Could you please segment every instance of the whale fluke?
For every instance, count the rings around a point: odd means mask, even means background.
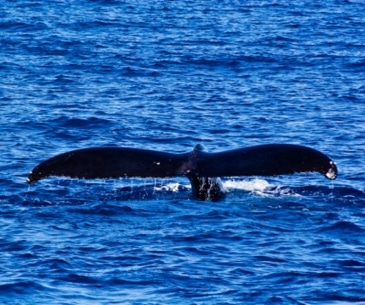
[[[323,153],[309,147],[287,144],[268,144],[214,153],[204,152],[201,145],[197,145],[192,152],[178,154],[133,148],[111,147],[100,147],[75,150],[55,156],[37,165],[29,174],[27,182],[32,183],[49,176],[66,176],[74,178],[94,179],[99,178],[142,177],[160,177],[187,176],[192,186],[193,195],[204,200],[208,199],[214,200],[222,196],[222,190],[220,186],[219,177],[239,176],[268,176],[290,174],[301,172],[318,172],[330,179],[335,179],[337,175],[337,168],[335,163]]]

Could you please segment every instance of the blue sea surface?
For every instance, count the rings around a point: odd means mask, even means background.
[[[365,304],[365,1],[283,1],[154,1],[122,1],[114,0],[76,1],[15,1],[4,1],[0,6],[0,123],[2,134],[0,141],[0,304]],[[118,146],[151,149],[175,153],[189,152],[200,142],[209,153],[267,143],[290,143],[313,147],[334,159],[339,169],[338,180],[331,181],[316,173],[271,177],[229,177],[222,179],[228,195],[220,202],[200,201],[192,197],[188,179],[181,177],[161,179],[117,179],[91,180],[51,177],[30,186],[26,183],[27,174],[39,163],[57,154],[74,149],[97,146]]]

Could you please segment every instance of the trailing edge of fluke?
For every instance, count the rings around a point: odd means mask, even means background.
[[[335,179],[337,175],[337,168],[335,163],[323,153],[308,147],[289,144],[268,144],[214,153],[208,153],[204,151],[201,145],[197,145],[192,152],[177,154],[143,149],[116,147],[105,147],[89,148],[70,151],[51,158],[37,165],[30,173],[27,182],[32,183],[49,176],[66,176],[74,178],[94,179],[99,178],[144,177],[160,177],[187,176],[191,183],[193,195],[201,200],[218,200],[223,194],[219,177],[242,176],[268,176],[290,174],[301,172],[318,172],[330,179]]]

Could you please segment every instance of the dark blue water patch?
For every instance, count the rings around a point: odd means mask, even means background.
[[[2,245],[2,250],[7,252],[16,251],[22,251],[27,249],[27,242],[24,240],[19,240],[21,241],[13,242],[14,241],[8,242],[3,242]]]
[[[111,123],[107,120],[101,119],[96,117],[82,118],[84,119],[78,118],[71,118],[63,116],[60,117],[55,119],[53,122],[61,127],[73,129],[74,128],[78,128],[76,129],[83,128],[94,128],[103,127]]]
[[[64,277],[59,277],[58,280],[66,282],[75,283],[82,284],[80,285],[87,284],[97,287],[102,287],[99,280],[92,277],[92,276],[73,274],[69,274]]]
[[[89,207],[73,208],[68,210],[68,212],[73,213],[79,213],[85,215],[85,216],[90,215],[98,215],[103,217],[104,216],[110,217],[118,215],[118,216],[126,214],[131,216],[137,213],[134,209],[128,206],[121,206],[104,203],[105,204]],[[141,211],[138,211],[138,216],[139,214],[140,216]]]
[[[39,291],[43,291],[47,290],[46,286],[36,283],[32,281],[13,281],[15,282],[0,285],[0,291],[5,294],[3,295],[11,296],[15,298],[19,295],[25,295],[29,294],[29,290],[30,291],[34,293],[38,293]]]
[[[258,255],[260,256],[255,256],[255,259],[259,260],[257,261],[262,261],[267,263],[270,262],[268,263],[272,262],[275,266],[276,263],[283,263],[287,261],[285,260],[280,258],[265,256]]]
[[[348,272],[358,272],[363,273],[365,270],[365,262],[363,261],[348,259],[349,260],[344,260],[336,262],[341,266],[341,269],[348,270]]]
[[[349,291],[342,291],[344,292],[339,291],[329,290],[329,291],[325,293],[321,291],[316,290],[312,291],[313,295],[315,295],[316,296],[311,299],[315,302],[327,302],[354,303],[358,303],[360,304],[364,302],[365,298],[360,296],[361,294],[361,289],[349,289]]]
[[[363,235],[365,229],[359,226],[352,222],[348,221],[339,221],[337,222],[329,225],[320,229],[320,232],[331,232],[336,234],[340,234],[344,236],[349,235],[347,234],[356,235]]]

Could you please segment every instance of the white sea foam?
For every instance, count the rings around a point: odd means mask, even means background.
[[[182,185],[178,183],[169,183],[165,185],[155,186],[154,189],[156,191],[166,191],[177,192],[181,189]]]
[[[234,180],[230,180],[224,181],[223,185],[227,190],[232,189],[237,189],[254,192],[263,192],[269,188],[272,187],[266,180],[260,179],[255,179],[253,180],[248,180],[250,181],[244,180],[238,180],[240,181]]]
[[[235,189],[242,190],[250,192],[262,193],[266,192],[272,188],[273,186],[264,179],[255,179],[247,181],[248,180],[235,180],[227,180],[223,181],[223,188],[228,191]],[[190,189],[191,185],[189,184],[185,185],[178,183],[170,182],[172,183],[168,183],[160,185],[155,185],[153,190],[160,191],[169,191],[176,192],[180,191],[182,187]]]
[[[261,196],[267,197],[276,196],[300,196],[294,192],[291,188],[271,184],[267,181],[263,179],[254,179],[252,180],[228,180],[223,183],[224,188],[228,191],[235,190],[241,190],[257,194]]]

